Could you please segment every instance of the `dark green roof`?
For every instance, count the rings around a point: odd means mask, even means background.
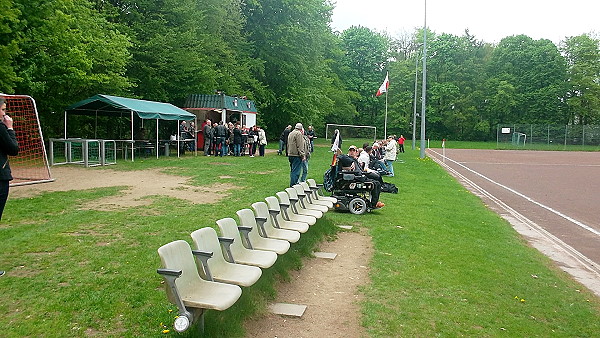
[[[85,115],[110,115],[134,112],[142,119],[180,120],[190,120],[195,119],[195,115],[177,107],[172,104],[112,96],[99,94],[76,103],[66,108],[67,113],[71,113]]]
[[[225,109],[231,111],[237,111],[249,113],[257,113],[257,110],[254,101],[242,98],[229,96],[221,94],[211,95],[193,94],[188,96],[185,104],[184,109]]]

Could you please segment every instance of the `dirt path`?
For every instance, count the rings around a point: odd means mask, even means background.
[[[360,324],[360,310],[358,302],[362,297],[357,288],[368,283],[368,263],[372,256],[373,250],[370,237],[354,232],[342,232],[336,241],[322,243],[319,251],[338,254],[334,260],[315,258],[304,259],[304,267],[300,271],[292,272],[292,281],[288,283],[280,283],[277,288],[278,294],[276,302],[308,305],[302,318],[285,317],[273,314],[268,314],[262,317],[248,321],[246,327],[248,337],[276,337],[280,338],[291,337],[299,338],[304,337],[361,337],[366,335],[364,328]]]
[[[337,254],[336,259],[305,258],[302,270],[291,272],[292,282],[277,284],[278,295],[276,302],[308,305],[302,318],[293,318],[270,314],[248,321],[246,325],[247,337],[361,337],[366,335],[360,323],[360,310],[358,302],[361,298],[358,287],[368,283],[368,265],[373,253],[371,240],[368,235],[352,231],[340,232],[338,239],[332,242],[322,242],[318,251]],[[55,182],[13,187],[8,198],[22,198],[35,196],[48,191],[61,191],[80,190],[114,186],[127,186],[121,195],[95,201],[85,208],[104,209],[129,208],[151,203],[146,196],[163,195],[188,200],[194,203],[216,203],[225,196],[234,187],[222,184],[218,192],[212,184],[210,191],[186,184],[188,178],[164,174],[159,169],[129,172],[63,166],[51,168]]]

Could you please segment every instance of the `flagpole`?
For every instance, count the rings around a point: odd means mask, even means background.
[[[388,108],[388,92],[386,91],[385,109],[385,113],[384,128],[384,138],[386,138],[388,137],[387,130],[387,126]]]
[[[387,125],[388,105],[388,93],[387,95],[389,84],[389,72],[390,71],[386,72],[386,76],[384,81],[380,87],[375,95],[377,97],[381,96],[384,92],[386,98],[385,107],[384,128],[384,137],[387,137]]]

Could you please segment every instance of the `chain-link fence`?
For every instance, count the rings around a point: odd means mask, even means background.
[[[515,124],[511,125],[497,125],[497,147],[500,149],[537,149],[560,150],[572,149],[575,150],[600,150],[600,125],[568,125],[564,126],[554,125]]]

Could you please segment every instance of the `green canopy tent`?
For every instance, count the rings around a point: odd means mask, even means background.
[[[187,121],[196,119],[195,115],[168,103],[157,102],[113,96],[99,94],[83,100],[71,105],[65,109],[64,137],[67,138],[67,114],[80,115],[105,116],[121,116],[124,112],[131,116],[131,135],[132,159],[133,161],[134,133],[134,113],[142,120],[156,119],[156,155],[158,159],[159,142],[158,137],[158,120],[174,120],[179,121],[183,120]],[[180,137],[177,137],[179,155],[179,148]],[[196,134],[192,135],[195,139]]]

